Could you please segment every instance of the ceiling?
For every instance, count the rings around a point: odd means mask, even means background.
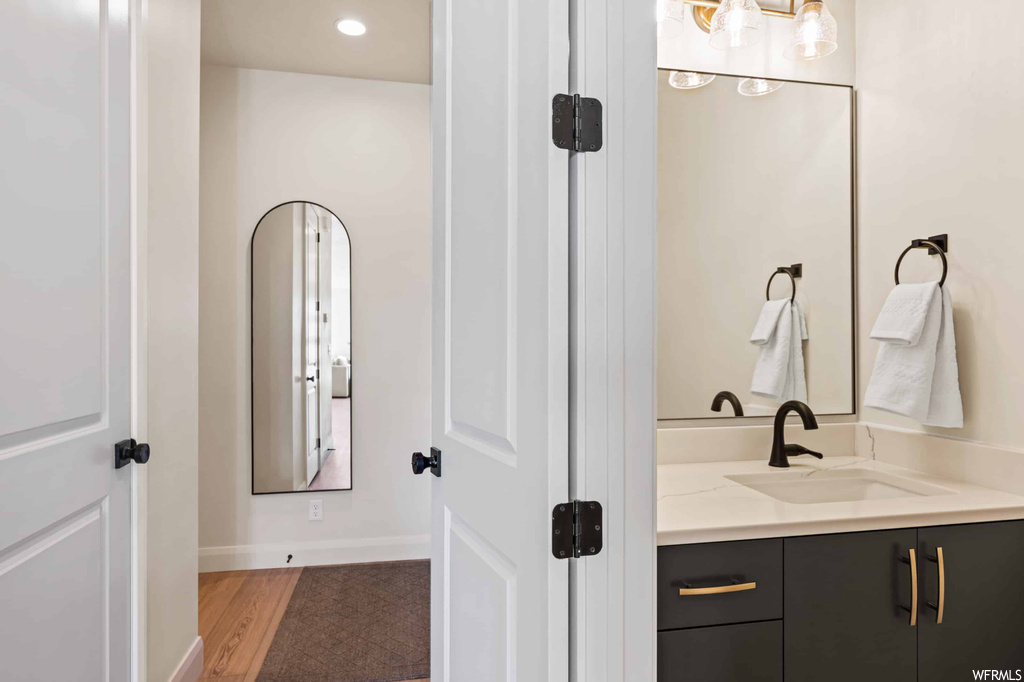
[[[207,64],[380,80],[429,83],[429,0],[202,0],[202,63]],[[356,37],[343,35],[336,30],[335,21],[344,18],[358,19],[367,26],[366,34]]]

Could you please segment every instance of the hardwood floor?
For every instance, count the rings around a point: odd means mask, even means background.
[[[351,488],[351,400],[347,398],[332,398],[332,434],[336,448],[326,451],[327,456],[323,463],[323,467],[315,476],[309,486],[309,490],[342,490]]]
[[[291,568],[199,574],[199,633],[204,643],[204,667],[199,681],[234,682],[255,682],[257,676],[303,569]]]
[[[216,680],[220,682],[254,682],[301,572],[301,567],[252,571],[237,571],[199,574],[199,633],[204,642],[204,668],[200,680]]]

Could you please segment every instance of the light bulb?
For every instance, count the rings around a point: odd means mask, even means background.
[[[808,2],[799,8],[794,18],[788,43],[783,52],[785,58],[795,61],[803,61],[817,59],[833,53],[837,48],[837,22],[823,2]]]
[[[784,82],[759,78],[745,78],[738,85],[737,90],[741,95],[748,96],[762,96],[775,91],[782,87]]]
[[[351,36],[359,36],[365,34],[366,30],[366,26],[362,22],[352,19],[344,19],[336,22],[336,29],[343,34]]]
[[[678,89],[694,89],[702,87],[712,82],[715,78],[715,74],[707,74],[683,71],[673,71],[669,74],[668,81],[669,85]]]
[[[761,38],[761,27],[763,23],[763,17],[760,8],[755,0],[723,0],[712,17],[710,31],[710,44],[713,48],[723,50],[736,49],[750,46],[759,42]]]

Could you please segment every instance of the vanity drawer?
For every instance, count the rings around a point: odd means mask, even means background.
[[[663,632],[658,634],[658,667],[657,682],[783,682],[783,629],[781,621],[774,621]]]
[[[743,622],[781,619],[783,614],[783,544],[781,539],[770,539],[693,545],[662,546],[658,550],[657,587],[658,629],[664,630]]]

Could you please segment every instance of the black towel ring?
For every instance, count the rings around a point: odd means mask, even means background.
[[[923,239],[917,240],[916,238],[901,254],[898,259],[895,267],[894,274],[895,284],[899,286],[899,270],[903,259],[912,249],[919,248],[927,248],[936,252],[942,260],[943,270],[941,278],[939,282],[940,289],[945,282],[948,271],[948,263],[944,248],[934,241]]]
[[[796,286],[796,282],[791,268],[779,267],[770,277],[766,289],[766,300],[770,300],[770,287],[774,278],[777,274],[784,273],[788,275],[791,281],[792,289],[791,303],[795,301]]]

